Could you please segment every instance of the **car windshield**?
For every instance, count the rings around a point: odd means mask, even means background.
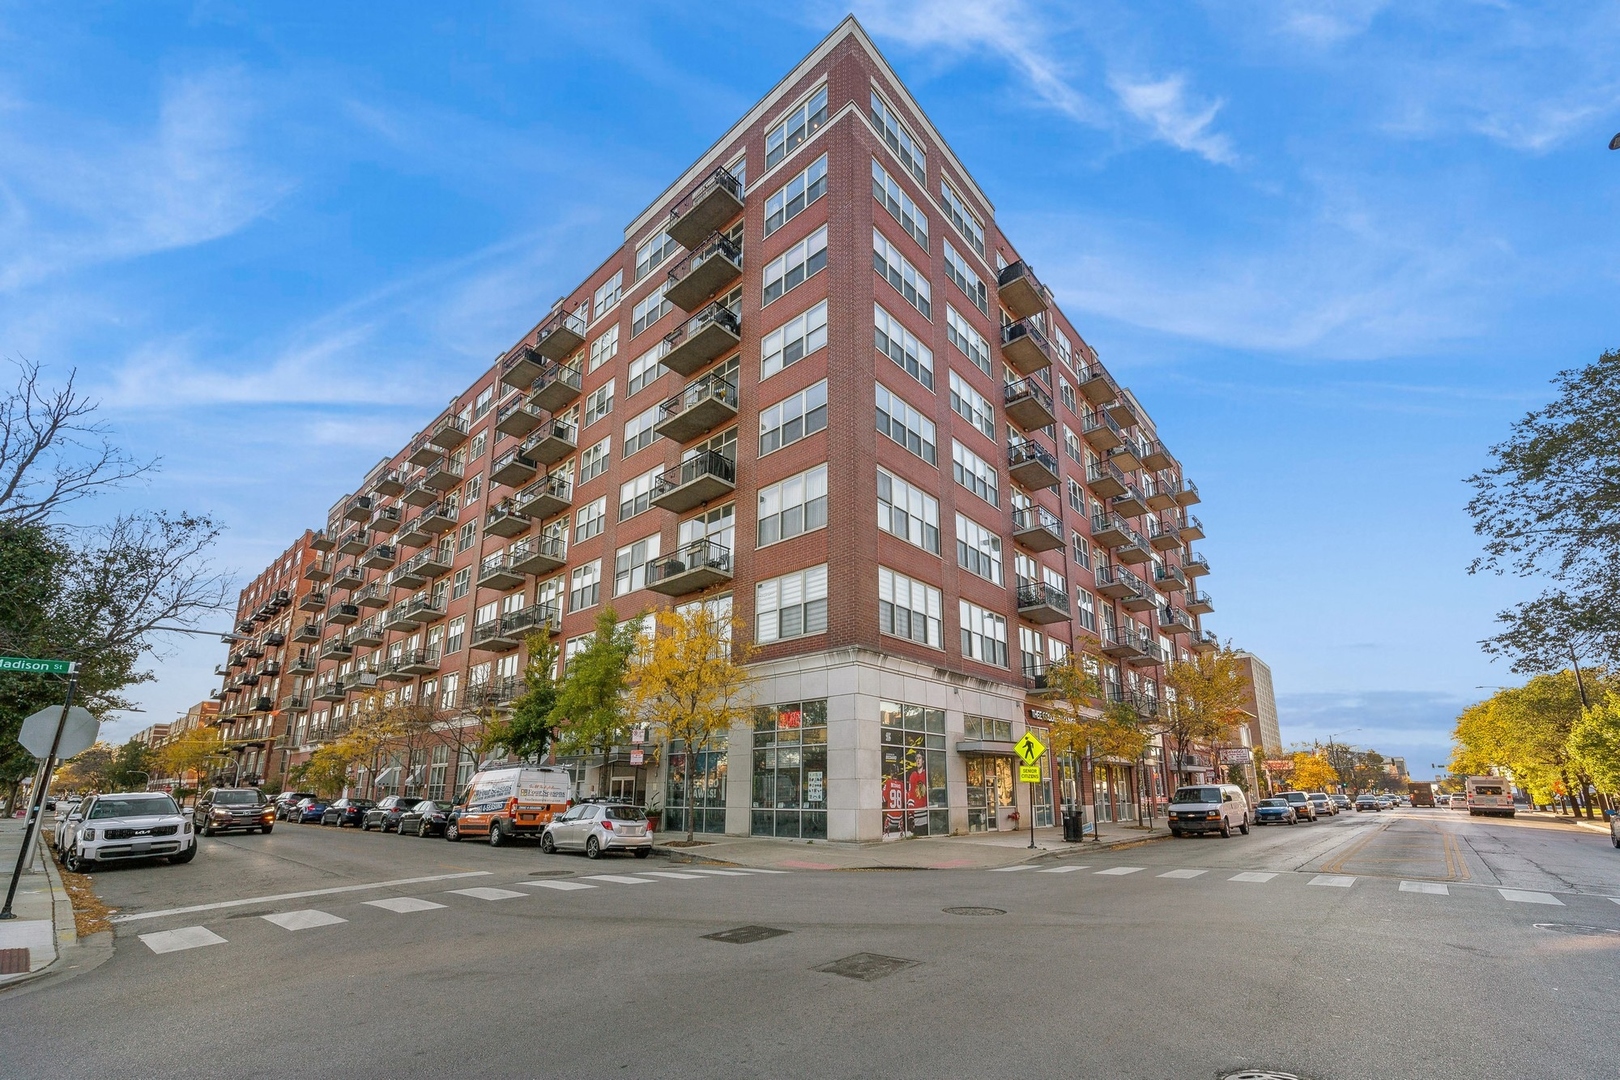
[[[431,801],[422,801],[417,803],[411,808],[414,812],[423,813],[428,813],[436,810],[436,804]]]
[[[642,821],[646,819],[646,813],[639,807],[608,807],[606,814],[607,818],[617,821]]]
[[[1258,805],[1261,807],[1287,807],[1288,804],[1286,800],[1277,798],[1268,798],[1260,801]]]
[[[215,805],[254,805],[265,801],[262,793],[256,790],[224,790],[216,792],[214,799]]]
[[[1304,793],[1294,792],[1289,792],[1284,795],[1285,802],[1296,803],[1308,801],[1307,797]]]
[[[104,797],[96,801],[89,815],[91,819],[99,819],[178,814],[178,807],[168,795],[144,797]]]
[[[1193,803],[1216,803],[1221,802],[1220,789],[1215,787],[1185,787],[1177,790],[1171,800],[1172,804]]]

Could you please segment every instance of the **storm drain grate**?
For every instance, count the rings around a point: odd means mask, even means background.
[[[919,964],[919,961],[865,952],[852,955],[814,969],[866,982],[874,981]]]
[[[788,930],[756,925],[748,925],[704,936],[705,939],[729,943],[743,944],[752,943],[788,934]]]
[[[946,913],[961,916],[999,916],[1008,913],[1003,909],[991,907],[958,906],[941,909]]]
[[[1574,936],[1613,937],[1620,938],[1620,930],[1600,927],[1574,924],[1544,923],[1532,924],[1538,929]]]

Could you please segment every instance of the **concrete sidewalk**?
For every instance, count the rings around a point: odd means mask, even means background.
[[[1030,832],[991,832],[948,837],[923,837],[885,842],[866,843],[792,840],[762,837],[697,834],[698,847],[671,846],[671,841],[684,842],[685,833],[662,833],[654,853],[679,861],[705,862],[768,869],[801,870],[970,869],[990,869],[1036,860],[1086,856],[1101,850],[1127,847],[1169,837],[1168,829],[1162,825],[1152,829],[1122,824],[1103,826],[1100,842],[1089,835],[1084,842],[1064,842],[1060,827],[1034,830],[1035,849],[1030,849]]]
[[[12,909],[17,918],[0,922],[0,950],[27,949],[27,966],[9,963],[0,977],[0,989],[42,973],[57,961],[62,949],[77,943],[73,911],[53,860],[49,857],[40,843],[20,878]],[[8,885],[24,834],[24,821],[18,818],[0,819],[0,903]],[[49,827],[52,816],[47,812],[44,824]]]

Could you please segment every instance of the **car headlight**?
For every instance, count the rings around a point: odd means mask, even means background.
[[[191,820],[186,820],[183,824],[183,828],[184,834],[191,834],[193,827]]]
[[[86,827],[80,831],[80,839],[88,841],[94,841],[96,837],[96,830],[92,827]]]

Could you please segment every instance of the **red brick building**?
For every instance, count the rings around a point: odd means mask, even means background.
[[[524,633],[549,624],[572,650],[606,603],[620,615],[700,600],[727,604],[758,643],[755,722],[698,765],[701,828],[841,839],[1007,827],[1012,810],[1050,824],[1056,802],[1076,797],[1073,768],[1040,785],[1035,807],[1012,777],[1011,744],[1037,717],[1046,664],[1082,640],[1105,657],[1108,693],[1153,708],[1165,663],[1214,642],[1199,621],[1212,607],[1195,582],[1209,567],[1189,546],[1203,531],[1188,509],[1199,497],[1135,396],[1117,384],[996,223],[994,207],[856,22],[849,18],[626,227],[624,242],[415,438],[336,505],[324,531],[293,547],[301,568],[244,592],[243,623],[274,595],[318,618],[297,583],[316,565],[328,573],[315,669],[290,667],[242,698],[277,705],[288,749],[312,746],[351,716],[355,694],[380,686],[453,715],[501,703],[517,691]],[[1098,791],[1077,793],[1107,820],[1133,819],[1140,790],[1135,762],[1103,763]],[[442,795],[473,763],[441,747],[399,764],[391,782]],[[581,773],[589,788],[643,794],[648,782],[612,762]],[[285,607],[262,624],[293,627]]]

